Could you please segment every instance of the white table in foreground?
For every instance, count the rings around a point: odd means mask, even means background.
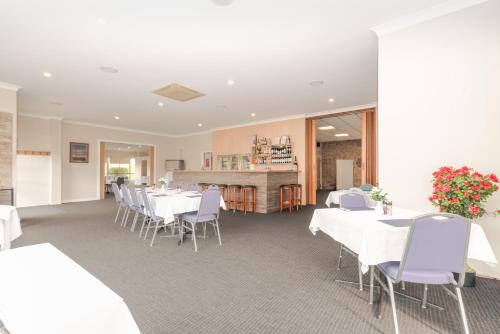
[[[122,298],[56,248],[50,244],[41,244],[13,249],[0,253],[0,318],[12,334],[139,334],[140,332],[128,308]]]
[[[201,199],[201,193],[190,191],[186,191],[179,193],[175,190],[167,190],[148,194],[150,196],[155,214],[160,217],[164,218],[166,222],[174,221],[174,216],[177,215],[199,210]],[[221,196],[220,205],[222,209],[226,210],[226,204]]]
[[[7,205],[0,205],[0,249],[10,249],[11,241],[12,241],[19,237],[22,233],[19,216],[16,207]]]
[[[340,203],[340,196],[349,192],[349,190],[338,190],[334,191],[331,191],[328,196],[325,202],[325,204],[329,207],[333,204],[339,205]],[[366,202],[369,207],[374,207],[376,206],[376,202],[372,199],[371,198],[369,194],[366,194]]]
[[[309,226],[310,231],[315,235],[317,231],[321,231],[343,244],[357,254],[365,272],[369,266],[391,261],[401,261],[404,250],[409,227],[395,227],[381,222],[378,220],[399,219],[409,219],[421,214],[420,212],[398,208],[393,208],[393,215],[389,216],[379,213],[374,210],[358,211],[346,211],[335,208],[330,209],[319,209],[315,210]],[[473,223],[471,229],[471,234],[469,243],[468,258],[483,261],[491,265],[497,264],[497,260],[481,226]]]

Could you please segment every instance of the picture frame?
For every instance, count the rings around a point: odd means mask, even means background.
[[[88,143],[84,143],[70,142],[70,150],[69,159],[70,163],[89,163],[89,145]]]
[[[212,170],[213,160],[213,153],[210,151],[205,151],[207,152],[202,152],[202,170]]]

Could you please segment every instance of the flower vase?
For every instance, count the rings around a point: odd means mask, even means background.
[[[382,201],[377,201],[376,204],[375,209],[376,213],[380,214],[384,214],[383,203]]]

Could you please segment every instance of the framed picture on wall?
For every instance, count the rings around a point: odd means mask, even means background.
[[[212,152],[202,152],[202,170],[212,170]]]
[[[82,143],[70,142],[70,163],[88,163],[89,161],[89,144],[85,143]]]

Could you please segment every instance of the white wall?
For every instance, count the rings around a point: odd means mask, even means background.
[[[187,136],[176,138],[176,146],[177,152],[179,159],[185,160],[185,168],[191,170],[201,170],[202,158],[202,152],[207,151],[212,151],[212,133],[207,133],[205,134]]]
[[[427,211],[435,211],[426,198],[432,193],[431,180],[433,171],[442,165],[462,166],[467,165],[481,172],[500,174],[500,87],[500,0],[491,0],[483,4],[382,36],[379,43],[379,104],[378,108],[379,140],[379,175],[380,185],[391,193],[395,205]],[[480,220],[495,251],[497,257],[500,261],[500,217],[488,217]],[[484,264],[470,261],[480,274],[500,277],[500,266],[492,268]],[[500,207],[500,194],[498,191],[486,207],[491,211]]]

